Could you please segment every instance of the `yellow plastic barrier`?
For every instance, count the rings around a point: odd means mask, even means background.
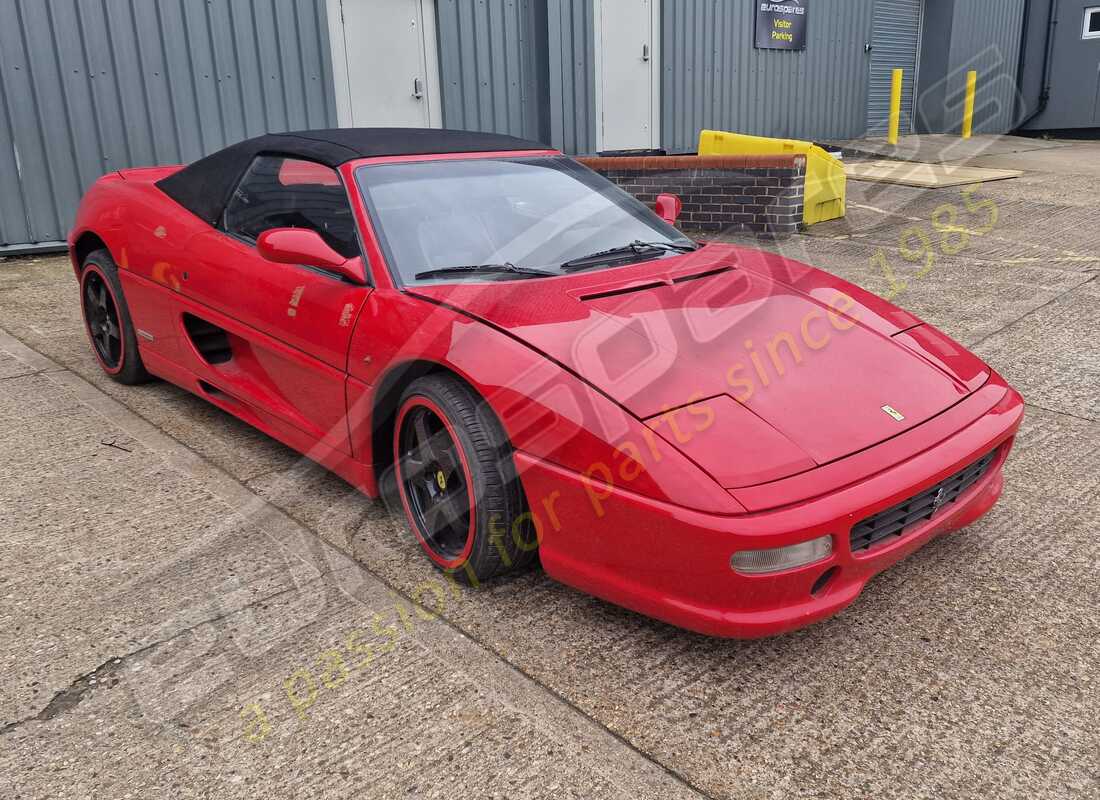
[[[698,155],[782,155],[803,154],[807,158],[803,223],[808,225],[845,216],[846,180],[843,163],[812,142],[753,136],[722,131],[702,130],[699,138]]]

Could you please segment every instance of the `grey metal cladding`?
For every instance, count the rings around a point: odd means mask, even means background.
[[[595,152],[596,128],[594,105],[594,9],[592,0],[547,0],[549,74],[549,124],[551,143],[554,147],[570,153],[582,154]]]
[[[945,98],[948,110],[945,129],[952,132],[960,131],[967,70],[975,70],[979,73],[975,95],[973,133],[1004,133],[1014,129],[1016,121],[1017,73],[1025,0],[967,0],[955,4]]]
[[[662,11],[662,147],[671,152],[689,152],[695,149],[700,128],[723,129],[761,135],[815,139],[859,137],[864,132],[868,84],[868,58],[863,45],[870,40],[873,0],[814,0],[809,5],[806,51],[755,50],[753,46],[754,3],[725,0],[664,0]]]
[[[99,175],[123,167],[187,162],[239,140],[265,132],[336,125],[336,118],[325,2],[319,0],[0,0],[0,159],[0,246],[58,241],[65,238],[81,195]]]
[[[444,127],[504,133],[524,138],[546,140],[546,0],[484,0],[475,3],[464,0],[438,0],[436,7],[443,108]]]

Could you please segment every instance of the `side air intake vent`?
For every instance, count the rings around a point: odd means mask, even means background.
[[[185,328],[189,337],[202,358],[209,364],[222,364],[232,359],[232,351],[226,331],[204,320],[189,314],[184,314],[183,319]]]

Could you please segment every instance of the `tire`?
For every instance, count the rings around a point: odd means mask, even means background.
[[[135,331],[118,276],[118,269],[109,252],[104,248],[90,253],[83,262],[80,280],[80,294],[82,315],[93,352],[103,371],[115,381],[129,386],[149,382],[152,378],[145,368],[138,348]]]
[[[538,544],[535,529],[514,464],[512,446],[491,408],[467,385],[451,375],[431,375],[415,380],[401,396],[394,428],[394,475],[399,502],[414,535],[434,565],[461,581],[476,586],[495,577],[527,567],[536,559]]]

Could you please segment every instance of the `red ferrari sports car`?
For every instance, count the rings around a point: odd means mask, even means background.
[[[538,560],[551,577],[623,606],[708,635],[750,637],[779,633],[828,617],[853,601],[870,577],[935,537],[971,523],[992,506],[1002,490],[1002,467],[1024,412],[1021,397],[973,354],[915,316],[832,275],[783,257],[726,244],[692,242],[673,226],[680,202],[668,194],[657,198],[657,213],[558,151],[507,136],[440,130],[348,129],[261,136],[185,166],[129,169],[102,177],[84,197],[69,243],[91,346],[104,371],[127,385],[157,376],[184,387],[310,457],[370,496],[392,496],[426,555],[440,568],[474,584]]]

